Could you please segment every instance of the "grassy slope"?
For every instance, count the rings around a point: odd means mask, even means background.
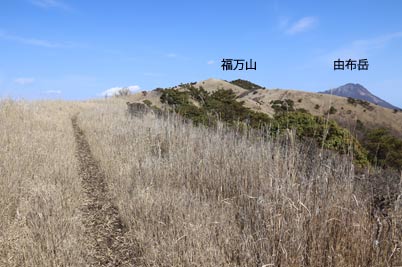
[[[366,127],[384,127],[389,129],[395,134],[402,137],[402,112],[394,113],[393,110],[370,104],[374,109],[370,110],[360,105],[355,105],[348,103],[347,98],[329,95],[292,90],[274,89],[259,89],[251,92],[238,86],[222,80],[214,79],[209,79],[195,84],[194,87],[198,87],[202,86],[205,90],[211,92],[220,88],[233,90],[238,95],[244,95],[237,100],[245,102],[245,106],[257,111],[263,112],[272,116],[276,114],[269,103],[273,100],[278,100],[290,99],[294,101],[296,108],[303,108],[310,112],[312,115],[324,116],[331,106],[336,108],[337,112],[329,116],[345,127],[352,130],[356,128],[356,123],[359,119]],[[161,106],[159,97],[161,93],[153,92],[144,97],[141,93],[139,93],[129,97],[129,99],[140,101],[148,98],[154,105]],[[320,106],[316,109],[316,105]]]
[[[151,115],[131,118],[126,115],[126,106],[123,98],[85,103],[47,102],[24,103],[1,103],[0,110],[0,132],[0,154],[0,212],[0,266],[85,266],[86,251],[80,213],[82,199],[81,184],[78,178],[73,135],[70,118],[79,110],[78,122],[89,142],[92,152],[106,175],[107,184],[124,222],[128,229],[127,236],[142,247],[145,266],[261,266],[265,264],[276,266],[382,266],[402,264],[400,247],[402,232],[397,223],[402,214],[391,205],[387,217],[372,217],[370,186],[364,192],[356,182],[362,179],[355,179],[350,158],[319,150],[313,143],[301,143],[291,134],[283,140],[257,139],[252,141],[220,126],[213,130],[184,123],[178,118],[158,119]],[[378,229],[378,220],[384,228]],[[381,177],[388,175],[380,172]]]
[[[393,224],[389,230],[376,235],[376,221],[371,216],[371,210],[369,204],[370,194],[357,190],[350,159],[318,150],[313,143],[299,143],[291,134],[288,139],[277,141],[261,139],[253,142],[221,127],[214,130],[197,127],[181,122],[179,118],[160,120],[149,114],[144,117],[126,118],[124,103],[109,102],[81,115],[80,122],[88,138],[94,154],[107,174],[108,181],[125,222],[130,228],[131,238],[139,241],[142,246],[146,263],[151,266],[260,266],[266,264],[285,266],[383,266],[390,263],[399,264],[402,256],[400,250],[393,251],[395,245],[402,241],[399,227]],[[388,217],[396,220],[400,213],[391,210]],[[372,246],[376,238],[380,240],[379,247]]]
[[[385,127],[402,136],[402,112],[394,113],[393,110],[370,104],[374,109],[370,110],[360,105],[349,104],[347,98],[322,94],[313,93],[291,90],[282,90],[277,89],[273,90],[258,90],[256,94],[250,94],[240,100],[245,100],[245,105],[251,108],[262,111],[269,114],[273,114],[274,112],[269,104],[271,100],[282,99],[290,99],[294,101],[296,108],[304,108],[314,115],[324,115],[332,105],[338,111],[329,117],[334,119],[346,127],[352,129],[356,126],[356,121],[359,120],[363,122],[363,124],[369,127]],[[315,109],[316,105],[320,105],[318,109]]]
[[[249,90],[250,87],[260,87],[247,81],[239,80],[228,82],[216,79],[209,79],[201,82],[190,84],[196,88],[202,88],[211,93],[215,92],[218,89],[232,90],[237,96],[237,101],[244,102],[244,106],[258,112],[261,112],[270,116],[275,116],[275,111],[272,106],[272,102],[278,100],[292,100],[296,109],[301,109],[306,111],[315,116],[321,116],[330,120],[335,120],[338,124],[347,129],[362,143],[366,146],[374,140],[366,140],[372,135],[370,132],[378,128],[387,128],[390,134],[380,140],[394,139],[384,146],[385,151],[380,152],[371,145],[369,149],[370,159],[374,162],[388,162],[384,165],[390,165],[394,168],[401,169],[402,165],[397,162],[401,152],[398,150],[400,145],[398,138],[402,140],[402,112],[397,112],[367,102],[351,101],[346,98],[324,94],[303,92],[302,91],[274,89],[270,90],[260,89]],[[154,91],[149,94],[153,97],[145,97],[159,107],[164,107],[160,102],[161,91],[157,92]],[[178,91],[184,92],[188,91],[189,84],[186,84],[175,87]],[[139,101],[146,98],[142,95],[138,94],[130,97]],[[201,108],[202,104],[190,98],[191,104]],[[238,85],[244,86],[246,89],[239,87]]]

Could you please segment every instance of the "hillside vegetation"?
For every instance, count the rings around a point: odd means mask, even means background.
[[[209,79],[196,83],[182,84],[176,87],[151,92],[152,97],[147,96],[145,100],[160,108],[171,107],[185,117],[193,120],[196,124],[213,125],[218,117],[225,122],[238,128],[250,127],[254,128],[269,124],[272,130],[293,128],[297,128],[297,136],[302,137],[312,137],[325,147],[344,153],[354,152],[358,165],[365,165],[368,159],[373,165],[385,168],[402,169],[401,162],[393,158],[400,158],[402,153],[397,144],[402,140],[402,112],[390,110],[362,100],[328,95],[289,90],[266,90],[260,86],[245,80],[237,80],[230,82],[214,79]],[[378,145],[387,148],[387,156],[377,155],[378,151],[369,146],[368,131],[379,131],[381,129],[387,129],[388,136],[393,139],[393,145],[385,144],[385,138],[380,139]],[[135,94],[134,98],[138,101],[145,99]],[[221,93],[225,91],[232,91],[232,93]]]
[[[0,266],[249,266],[397,266],[402,264],[402,229],[400,223],[402,215],[397,197],[400,192],[398,175],[375,169],[357,177],[351,153],[340,154],[332,152],[310,138],[300,139],[296,137],[298,131],[286,130],[278,137],[269,134],[265,124],[254,128],[245,122],[235,121],[230,112],[222,115],[229,123],[220,121],[211,116],[215,123],[211,127],[202,120],[197,126],[180,116],[170,113],[160,118],[150,113],[140,116],[127,116],[126,100],[121,98],[84,102],[45,101],[41,102],[7,101],[0,102],[0,153]],[[226,101],[247,118],[259,115],[233,102],[233,95],[218,89],[214,97],[196,108],[223,112],[222,103]],[[290,115],[314,121],[308,114],[295,112]],[[180,100],[189,105],[184,95],[178,94]]]
[[[161,102],[173,106],[175,111],[186,118],[191,119],[196,125],[203,124],[209,126],[216,125],[218,119],[230,126],[234,126],[237,129],[251,128],[258,129],[265,128],[267,133],[272,136],[277,136],[289,129],[294,129],[298,138],[311,138],[324,148],[331,149],[343,153],[353,152],[358,163],[364,165],[368,163],[366,152],[355,138],[345,129],[340,127],[335,121],[312,115],[304,111],[295,110],[293,101],[289,100],[285,101],[276,100],[271,103],[277,114],[272,118],[266,114],[254,111],[244,106],[244,102],[236,100],[236,95],[233,91],[229,90],[220,89],[211,93],[207,92],[203,87],[197,88],[187,84],[188,91],[180,91],[176,89],[167,89],[162,91]],[[200,106],[196,106],[190,99],[197,101]]]
[[[389,129],[380,128],[365,131],[365,135],[363,139],[364,145],[367,149],[369,153],[368,154],[371,161],[374,164],[383,168],[387,167],[391,167],[400,171],[402,171],[402,140],[397,138],[390,134]]]
[[[218,122],[216,127],[193,126],[172,114],[165,120],[160,120],[149,114],[142,117],[127,118],[120,106],[110,103],[84,113],[78,119],[87,135],[95,156],[100,160],[124,221],[129,227],[128,238],[135,239],[142,247],[143,257],[147,265],[154,266],[270,266],[371,266],[398,265],[402,260],[400,249],[401,230],[397,223],[400,214],[393,204],[385,209],[388,217],[381,217],[377,211],[376,200],[381,196],[374,196],[371,191],[376,176],[355,177],[351,159],[348,155],[340,156],[322,149],[313,142],[299,142],[292,133],[280,139],[266,138],[262,132],[257,139],[252,139],[246,134],[241,135]],[[396,189],[392,175],[383,173],[381,177],[388,176],[387,184]],[[388,228],[387,219],[392,221]]]
[[[238,79],[230,82],[230,83],[238,86],[245,89],[250,90],[263,89],[265,88],[261,86],[253,83],[249,81],[240,79]]]

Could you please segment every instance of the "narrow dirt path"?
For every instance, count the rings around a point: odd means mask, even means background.
[[[130,244],[123,234],[127,231],[120,218],[118,209],[113,203],[108,190],[104,174],[92,154],[85,135],[78,125],[77,120],[77,116],[73,116],[72,121],[76,142],[76,154],[79,164],[79,173],[82,183],[84,194],[84,201],[82,211],[86,237],[85,238],[87,247],[89,252],[88,261],[89,266],[137,266],[141,265],[139,261],[141,254],[136,244]]]

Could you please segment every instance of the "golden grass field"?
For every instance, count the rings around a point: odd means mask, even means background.
[[[167,118],[158,118],[151,114],[131,117],[127,115],[125,100],[113,98],[86,102],[44,101],[35,102],[2,100],[0,106],[0,266],[288,266],[402,266],[402,212],[394,202],[384,208],[374,207],[369,202],[377,188],[367,188],[362,184],[370,184],[366,176],[355,176],[352,161],[347,155],[341,156],[319,149],[312,143],[299,143],[291,133],[284,139],[264,139],[256,132],[247,137],[221,126],[216,129],[194,127],[172,114]],[[74,129],[72,119],[76,116],[76,125]],[[382,178],[389,174],[375,173]]]
[[[71,125],[70,117],[77,109],[77,104],[55,101],[49,102],[1,101],[0,106],[0,240],[0,266],[84,266],[85,248],[81,245],[83,237],[83,228],[80,218],[79,209],[82,203],[80,181],[77,174],[77,162],[74,155],[74,137]]]

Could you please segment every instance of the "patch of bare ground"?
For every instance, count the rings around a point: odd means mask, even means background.
[[[88,262],[91,266],[136,266],[140,265],[141,252],[137,244],[129,241],[125,237],[126,228],[122,222],[120,217],[118,208],[113,204],[113,200],[110,196],[104,174],[92,154],[91,150],[84,133],[78,125],[76,115],[72,119],[76,143],[76,155],[79,162],[79,174],[82,180],[82,185],[84,193],[84,202],[82,210],[83,218],[83,223],[85,227],[85,233],[87,237],[86,242],[89,251]]]

